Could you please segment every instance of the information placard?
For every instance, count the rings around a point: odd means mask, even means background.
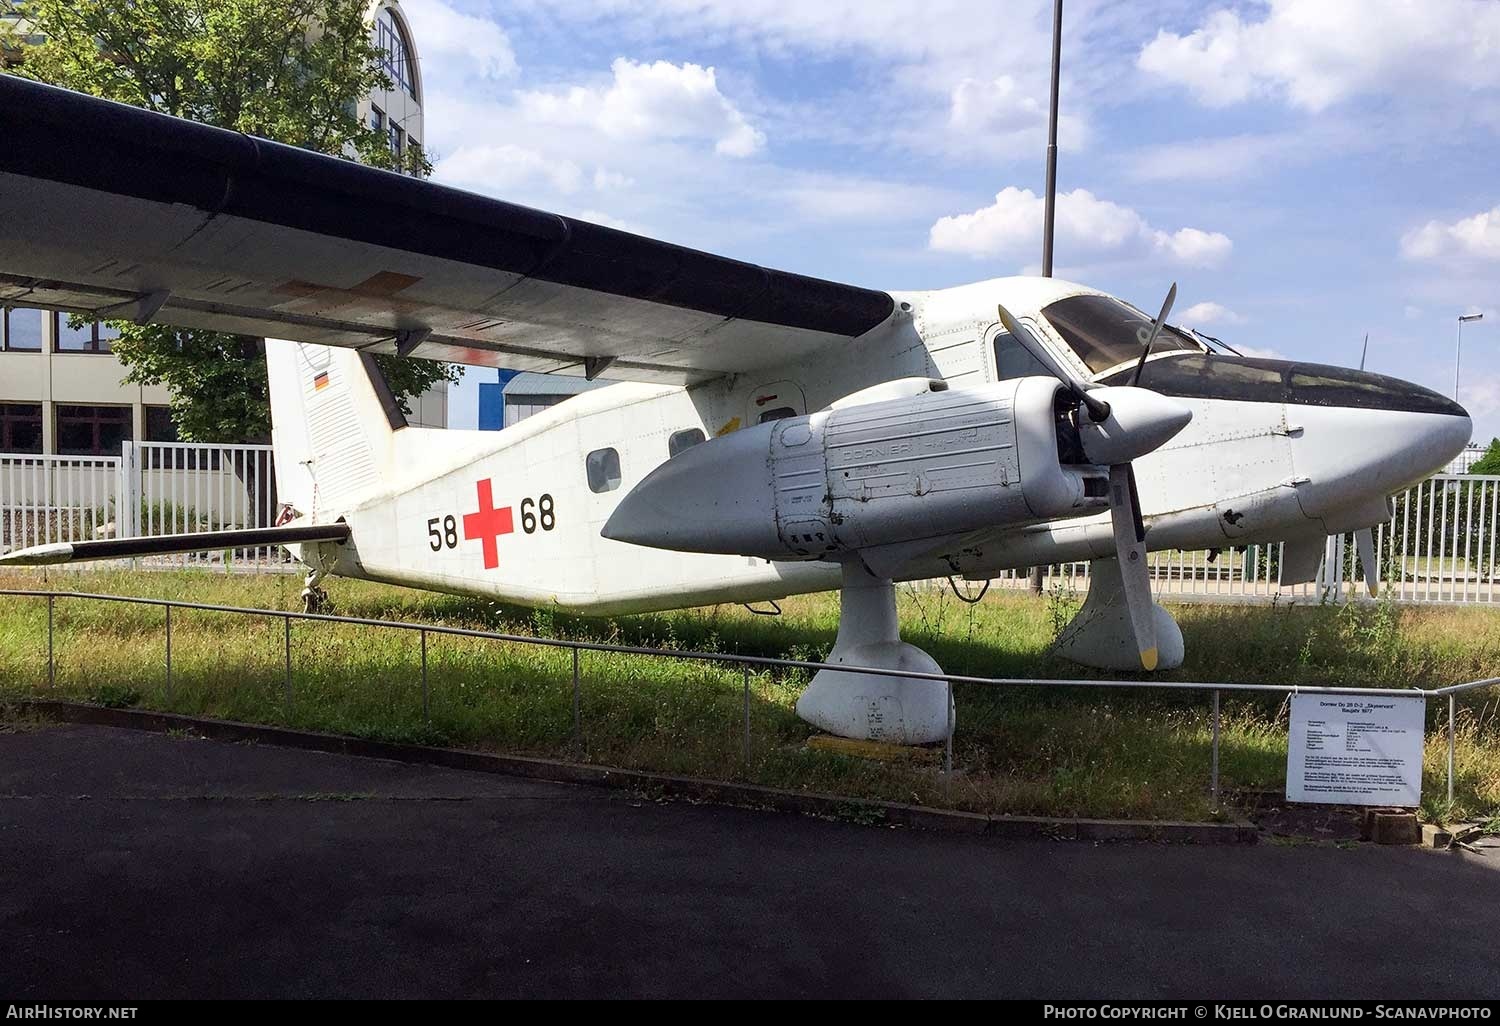
[[[1425,700],[1419,697],[1348,697],[1324,694],[1296,695],[1292,697],[1287,776],[1287,800],[1298,802],[1414,807],[1420,804]]]

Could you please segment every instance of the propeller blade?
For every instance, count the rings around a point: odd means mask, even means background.
[[[1129,617],[1143,669],[1150,671],[1157,667],[1158,656],[1154,614],[1144,540],[1145,535],[1132,467],[1129,463],[1112,465],[1109,469],[1110,507],[1114,540]]]
[[[1001,303],[998,307],[998,315],[1006,331],[1061,382],[1068,387],[1088,410],[1091,419],[1097,423],[1105,421],[1111,415],[1108,403],[1091,396],[1087,392],[1089,384],[1079,379],[1077,375],[1061,364],[1031,330],[1021,323]]]
[[[1355,533],[1360,561],[1363,567],[1368,590],[1370,597],[1377,597],[1379,592],[1379,569],[1375,554],[1372,528],[1365,528]]]
[[[1143,343],[1143,350],[1132,380],[1132,385],[1138,384],[1146,361],[1165,321],[1175,301],[1177,286],[1175,281],[1170,287],[1157,318],[1153,321],[1149,332],[1143,335],[1138,332],[1138,337]],[[1145,333],[1146,329],[1142,328],[1140,333]]]

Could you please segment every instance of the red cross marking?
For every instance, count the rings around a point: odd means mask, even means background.
[[[478,511],[463,515],[464,536],[466,540],[482,540],[484,568],[491,569],[498,567],[498,536],[514,532],[511,506],[495,508],[493,503],[492,480],[486,479],[477,483]]]

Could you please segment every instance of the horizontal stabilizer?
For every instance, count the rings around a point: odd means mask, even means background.
[[[31,547],[0,555],[0,566],[31,565],[51,565],[77,562],[272,545],[285,545],[314,542],[344,542],[350,537],[350,529],[346,523],[331,523],[188,533],[145,537],[56,543]]]

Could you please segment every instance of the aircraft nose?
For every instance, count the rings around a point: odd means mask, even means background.
[[[1287,369],[1287,413],[1289,424],[1303,429],[1293,435],[1293,463],[1298,477],[1308,479],[1297,493],[1307,513],[1319,516],[1361,498],[1392,495],[1442,470],[1469,444],[1473,424],[1466,410],[1456,402],[1415,383],[1367,372],[1302,364]]]

